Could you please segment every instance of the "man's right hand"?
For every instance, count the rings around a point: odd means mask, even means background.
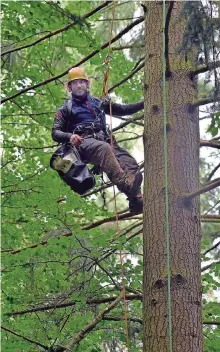
[[[77,147],[78,146],[83,142],[83,138],[80,136],[76,134],[73,134],[70,138],[70,143],[75,146]]]

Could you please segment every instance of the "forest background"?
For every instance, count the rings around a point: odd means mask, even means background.
[[[142,215],[132,217],[128,211],[124,196],[116,193],[121,238],[118,237],[115,224],[113,191],[108,179],[105,185],[98,175],[96,188],[83,197],[73,194],[49,166],[50,157],[56,146],[51,137],[51,129],[56,110],[68,96],[65,86],[65,73],[74,65],[82,62],[91,80],[91,94],[102,97],[103,79],[106,68],[105,61],[108,54],[108,43],[111,31],[113,2],[95,1],[1,1],[2,25],[2,57],[1,68],[2,90],[2,139],[3,143],[2,164],[2,290],[3,303],[2,315],[5,320],[3,324],[2,347],[3,351],[60,351],[72,338],[77,339],[73,350],[93,352],[104,351],[125,351],[126,339],[123,302],[117,299],[122,282],[120,256],[122,250],[127,300],[128,329],[131,352],[140,351],[142,347],[142,305],[143,245],[142,241],[143,223]],[[146,58],[144,46],[144,8],[139,1],[117,1],[112,37],[118,36],[118,40],[111,45],[110,62],[110,91],[113,101],[128,103],[143,99],[144,76],[143,69]],[[204,352],[214,352],[218,350],[219,325],[219,282],[218,277],[219,255],[219,225],[220,217],[219,188],[201,195],[202,233],[201,250],[202,268]],[[200,108],[200,122],[206,124],[202,129],[202,136],[200,163],[200,181],[201,185],[219,177],[219,131],[220,125],[219,102],[219,36],[215,41],[215,49],[207,55],[202,37],[198,45],[199,49],[198,64],[206,64],[210,58],[217,61],[215,70],[199,75],[199,98],[203,103]],[[143,171],[144,154],[142,140],[144,124],[144,117],[141,112],[132,117],[113,119],[114,133],[121,146],[130,151],[138,160]],[[198,2],[194,5],[210,14],[210,2]],[[219,3],[215,2],[213,17],[219,20]],[[186,6],[184,15],[195,14],[192,9]],[[86,327],[86,334],[80,334]],[[194,17],[195,29],[197,23]]]

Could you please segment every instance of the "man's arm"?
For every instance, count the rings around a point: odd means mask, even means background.
[[[66,132],[67,126],[67,118],[68,110],[67,112],[64,106],[62,106],[57,112],[55,116],[53,125],[52,130],[52,136],[53,140],[59,143],[66,143],[70,141],[70,137],[72,136],[72,133]]]
[[[122,116],[131,115],[139,111],[144,109],[144,101],[142,101],[140,102],[128,104],[122,104],[112,103],[112,115],[115,116]],[[106,114],[110,114],[110,106],[108,105],[106,105],[104,109],[104,110]]]
[[[67,131],[68,119],[68,109],[64,106],[62,106],[57,112],[55,116],[54,123],[52,129],[52,136],[53,140],[59,143],[68,143],[68,142],[75,146],[79,146],[83,141],[83,138],[76,134],[73,134]]]

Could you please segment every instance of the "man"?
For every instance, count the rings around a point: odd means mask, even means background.
[[[60,108],[56,114],[52,130],[52,137],[56,142],[63,143],[70,143],[76,147],[83,161],[99,167],[118,188],[122,192],[128,197],[130,211],[134,213],[142,213],[143,203],[140,187],[142,182],[142,175],[135,159],[125,150],[121,148],[113,137],[113,148],[112,148],[109,135],[106,126],[105,113],[110,114],[110,103],[105,104],[101,108],[101,101],[89,94],[89,81],[87,75],[82,67],[76,67],[69,70],[67,81],[68,89],[72,94],[72,100],[67,102]],[[144,109],[144,102],[123,105],[114,103],[111,104],[113,116],[121,116],[130,115]]]

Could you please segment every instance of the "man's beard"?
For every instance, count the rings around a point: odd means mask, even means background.
[[[84,94],[80,95],[82,94],[78,95],[77,92],[73,94],[72,92],[72,94],[73,98],[78,101],[80,102],[82,101],[86,101],[87,99],[88,91],[86,90],[85,89]]]

